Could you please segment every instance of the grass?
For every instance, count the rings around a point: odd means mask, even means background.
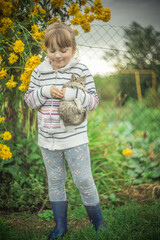
[[[158,203],[151,206],[147,205],[142,205],[134,203],[128,203],[127,205],[121,206],[114,208],[110,208],[106,209],[105,206],[102,206],[102,210],[105,222],[107,227],[107,231],[104,236],[101,232],[95,233],[90,224],[83,205],[73,210],[69,209],[68,216],[68,231],[63,240],[92,240],[96,239],[109,240],[160,240],[160,209]],[[53,221],[42,221],[38,218],[37,214],[32,214],[24,213],[23,215],[21,214],[1,215],[0,220],[0,239],[7,240],[46,240],[48,234],[51,230],[53,225]]]

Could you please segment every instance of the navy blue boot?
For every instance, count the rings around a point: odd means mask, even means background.
[[[86,210],[88,214],[90,220],[93,225],[95,230],[97,231],[100,226],[101,228],[104,232],[106,231],[106,227],[104,223],[101,210],[100,205],[100,204],[95,205],[97,206],[87,206],[85,205]]]
[[[48,240],[54,240],[60,238],[58,237],[63,237],[67,230],[67,213],[68,201],[57,201],[55,202],[51,202],[51,206],[53,211],[54,217],[55,223],[56,221],[56,226],[55,228],[50,234],[48,238]]]

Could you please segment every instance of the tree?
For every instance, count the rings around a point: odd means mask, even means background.
[[[105,52],[104,59],[108,61],[114,58],[115,62],[115,67],[118,71],[126,69],[147,69],[154,70],[157,76],[157,81],[159,81],[160,69],[160,32],[157,31],[151,26],[144,28],[134,21],[128,28],[124,28],[124,41],[125,51],[116,50],[116,46],[112,46],[113,51],[110,53]],[[128,81],[128,75],[127,78],[124,75],[120,77],[120,88],[126,92],[130,91],[130,96],[137,97],[135,93],[131,92],[133,85],[135,86],[135,80]],[[146,79],[143,81],[141,86],[143,91],[150,86],[151,78],[150,76],[141,77]]]
[[[149,26],[145,28],[141,27],[138,23],[134,22],[133,22],[130,27],[129,29],[124,29],[124,34],[125,32],[124,38],[126,50],[126,53],[124,54],[124,58],[127,64],[128,69],[129,68],[144,69],[151,69],[159,73],[160,69],[160,32],[158,32],[151,26]]]
[[[120,51],[114,46],[112,46],[112,49],[115,49],[110,53],[105,52],[104,59],[107,60],[110,56],[110,58],[114,58],[117,60],[115,64],[115,66],[118,70],[127,69],[152,69],[158,72],[159,74],[160,68],[160,32],[158,32],[151,26],[144,28],[134,21],[129,27],[130,28],[124,28],[124,37],[123,35],[124,41],[125,51]]]

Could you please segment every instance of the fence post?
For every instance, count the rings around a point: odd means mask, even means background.
[[[136,87],[137,89],[138,100],[141,101],[142,99],[142,95],[140,82],[140,78],[139,71],[135,71]]]
[[[156,74],[153,70],[152,73],[152,90],[154,90],[155,92],[156,88]]]

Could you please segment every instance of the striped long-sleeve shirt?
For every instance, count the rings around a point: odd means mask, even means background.
[[[77,146],[88,142],[87,129],[87,118],[84,122],[77,126],[70,126],[65,128],[62,126],[58,111],[60,99],[55,99],[51,97],[50,90],[51,86],[55,86],[61,90],[65,83],[71,79],[71,75],[73,74],[78,77],[86,76],[86,80],[85,87],[86,91],[79,89],[66,88],[65,95],[65,100],[72,100],[78,98],[83,106],[87,108],[88,111],[93,110],[98,104],[98,98],[93,78],[90,72],[86,66],[80,63],[73,58],[71,60],[65,67],[55,71],[52,67],[48,59],[46,60],[36,67],[32,73],[30,83],[28,90],[25,94],[24,98],[28,106],[33,109],[37,109],[38,113],[37,115],[38,119],[38,144],[42,147],[47,148],[51,150],[60,150],[69,148]]]

